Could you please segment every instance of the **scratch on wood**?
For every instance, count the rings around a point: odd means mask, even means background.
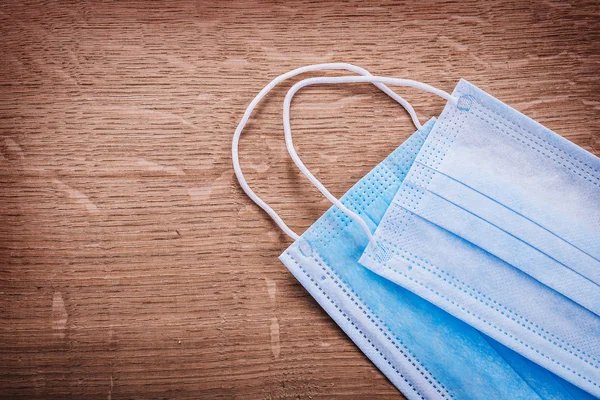
[[[53,182],[62,190],[68,194],[69,198],[76,200],[76,202],[84,206],[87,210],[89,212],[94,214],[99,212],[98,207],[93,203],[90,200],[85,194],[71,187],[60,180],[54,178]]]
[[[265,281],[269,297],[273,302],[276,298],[276,290],[277,292],[276,286],[276,282],[273,280],[269,278],[265,278]]]
[[[273,355],[276,359],[280,357],[280,335],[278,319],[275,317],[271,319],[270,330],[271,344],[271,348]]]
[[[193,201],[203,201],[209,199],[212,191],[212,189],[209,185],[204,187],[196,187],[190,188],[188,189],[188,193],[190,197]]]
[[[253,165],[248,165],[247,169],[252,169],[260,173],[262,173],[266,172],[270,168],[265,162],[259,164]]]
[[[11,138],[6,138],[5,141],[7,148],[10,152],[15,154],[18,158],[23,159],[25,158],[24,153],[22,149],[16,141],[15,141]]]
[[[53,325],[54,335],[62,339],[65,337],[65,331],[67,323],[68,316],[62,296],[61,292],[55,292],[53,296],[52,307],[52,321]]]
[[[176,167],[170,166],[166,166],[155,163],[144,159],[137,160],[138,165],[143,167],[147,170],[152,171],[160,171],[179,176],[185,175],[184,171]]]
[[[110,382],[109,391],[107,397],[108,400],[112,400],[112,392],[114,385],[113,380],[113,376],[111,373]]]

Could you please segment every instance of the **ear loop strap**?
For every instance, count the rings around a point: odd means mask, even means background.
[[[351,71],[366,76],[372,76],[367,70],[351,64],[345,63],[323,63],[297,68],[274,79],[258,93],[247,108],[234,134],[232,144],[232,160],[236,176],[244,192],[261,208],[265,211],[286,234],[294,240],[298,240],[300,236],[290,229],[276,212],[256,194],[252,190],[248,185],[242,172],[239,160],[239,142],[241,134],[250,117],[253,110],[266,94],[283,81],[303,73],[312,71],[338,69]],[[414,124],[419,130],[422,126],[412,106],[404,99],[382,83],[373,82],[377,87],[405,108],[409,114]]]
[[[361,226],[373,246],[377,246],[373,235],[364,219],[354,212],[349,209],[338,199],[329,192],[324,186],[308,169],[301,160],[297,154],[292,141],[292,134],[290,124],[290,108],[292,99],[297,92],[306,86],[320,84],[330,84],[353,83],[369,82],[377,84],[383,84],[414,87],[437,95],[451,102],[458,103],[458,98],[444,91],[423,83],[412,80],[375,76],[348,76],[346,77],[321,77],[305,79],[295,84],[288,92],[285,98],[283,106],[283,120],[286,146],[289,153],[295,164],[306,178],[332,203]]]

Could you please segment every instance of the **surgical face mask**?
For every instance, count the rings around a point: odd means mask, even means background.
[[[460,99],[456,104],[448,104],[428,137],[377,228],[373,242],[359,260],[362,265],[426,299],[501,343],[592,394],[600,395],[600,160],[465,81],[461,81],[453,94]]]
[[[295,242],[279,258],[319,303],[358,346],[409,399],[450,398],[480,398],[567,399],[588,397],[585,393],[420,297],[359,265],[358,260],[372,237],[365,230],[375,230],[384,216],[432,129],[438,125],[434,119],[421,127],[412,108],[406,107],[419,130],[337,201],[312,175],[308,176],[336,205],[329,210],[300,237],[287,227],[275,212],[256,196],[246,184],[239,165],[237,148],[241,132],[253,109],[270,88],[285,79],[307,70],[343,68],[368,76],[368,72],[345,64],[325,64],[295,70],[278,78],[265,88],[250,105],[235,134],[232,151],[235,170],[242,187]],[[360,77],[316,78],[300,82],[287,95],[284,109],[286,142],[295,162],[305,174],[310,174],[293,149],[289,124],[289,107],[293,94],[305,84],[364,79]],[[389,96],[388,89],[382,85],[384,78],[372,77]],[[445,94],[450,102],[458,103],[458,99]],[[395,100],[403,105],[408,104],[394,95]]]

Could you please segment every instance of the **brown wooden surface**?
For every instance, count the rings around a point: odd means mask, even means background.
[[[89,2],[74,3],[3,1],[0,5],[0,393],[1,398],[364,398],[398,398],[402,397],[317,305],[276,258],[291,242],[242,192],[234,178],[230,157],[231,136],[249,101],[270,79],[299,65],[344,60],[367,68],[374,73],[420,80],[451,91],[461,76],[594,153],[600,155],[600,7],[598,2],[518,1],[509,2],[442,2],[394,4],[372,1],[335,3],[297,2]],[[294,104],[292,122],[300,155],[335,195],[340,195],[414,131],[407,116],[395,103],[366,84],[343,87],[314,87],[301,92]],[[258,110],[242,140],[241,159],[250,183],[299,232],[303,232],[329,205],[296,171],[285,152],[281,123],[281,102],[289,85],[276,90]],[[401,90],[424,119],[440,113],[444,101],[413,90]]]

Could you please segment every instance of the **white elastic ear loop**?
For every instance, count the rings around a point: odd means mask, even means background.
[[[290,122],[290,108],[292,99],[297,92],[308,85],[325,84],[356,83],[364,82],[381,83],[390,85],[407,86],[416,88],[433,93],[451,102],[458,103],[458,98],[444,91],[423,83],[412,80],[387,77],[373,76],[348,76],[346,77],[325,77],[307,78],[295,84],[288,92],[285,98],[283,106],[283,123],[287,150],[296,165],[302,173],[326,198],[343,212],[359,224],[365,232],[372,245],[376,246],[375,239],[366,222],[357,214],[349,209],[326,189],[322,183],[311,173],[301,160],[297,154],[293,144]]]
[[[264,96],[278,84],[285,80],[293,77],[299,74],[312,71],[338,69],[346,70],[367,76],[372,76],[367,70],[351,64],[345,63],[323,63],[298,68],[279,76],[273,80],[259,92],[247,108],[234,133],[232,144],[232,160],[236,176],[240,185],[246,194],[275,221],[278,226],[290,237],[295,240],[300,239],[298,235],[288,227],[276,212],[257,195],[249,187],[242,172],[239,160],[239,142],[241,134],[250,117],[251,113]],[[404,99],[383,84],[379,83],[374,83],[377,87],[405,108],[418,130],[422,126],[412,106]]]

